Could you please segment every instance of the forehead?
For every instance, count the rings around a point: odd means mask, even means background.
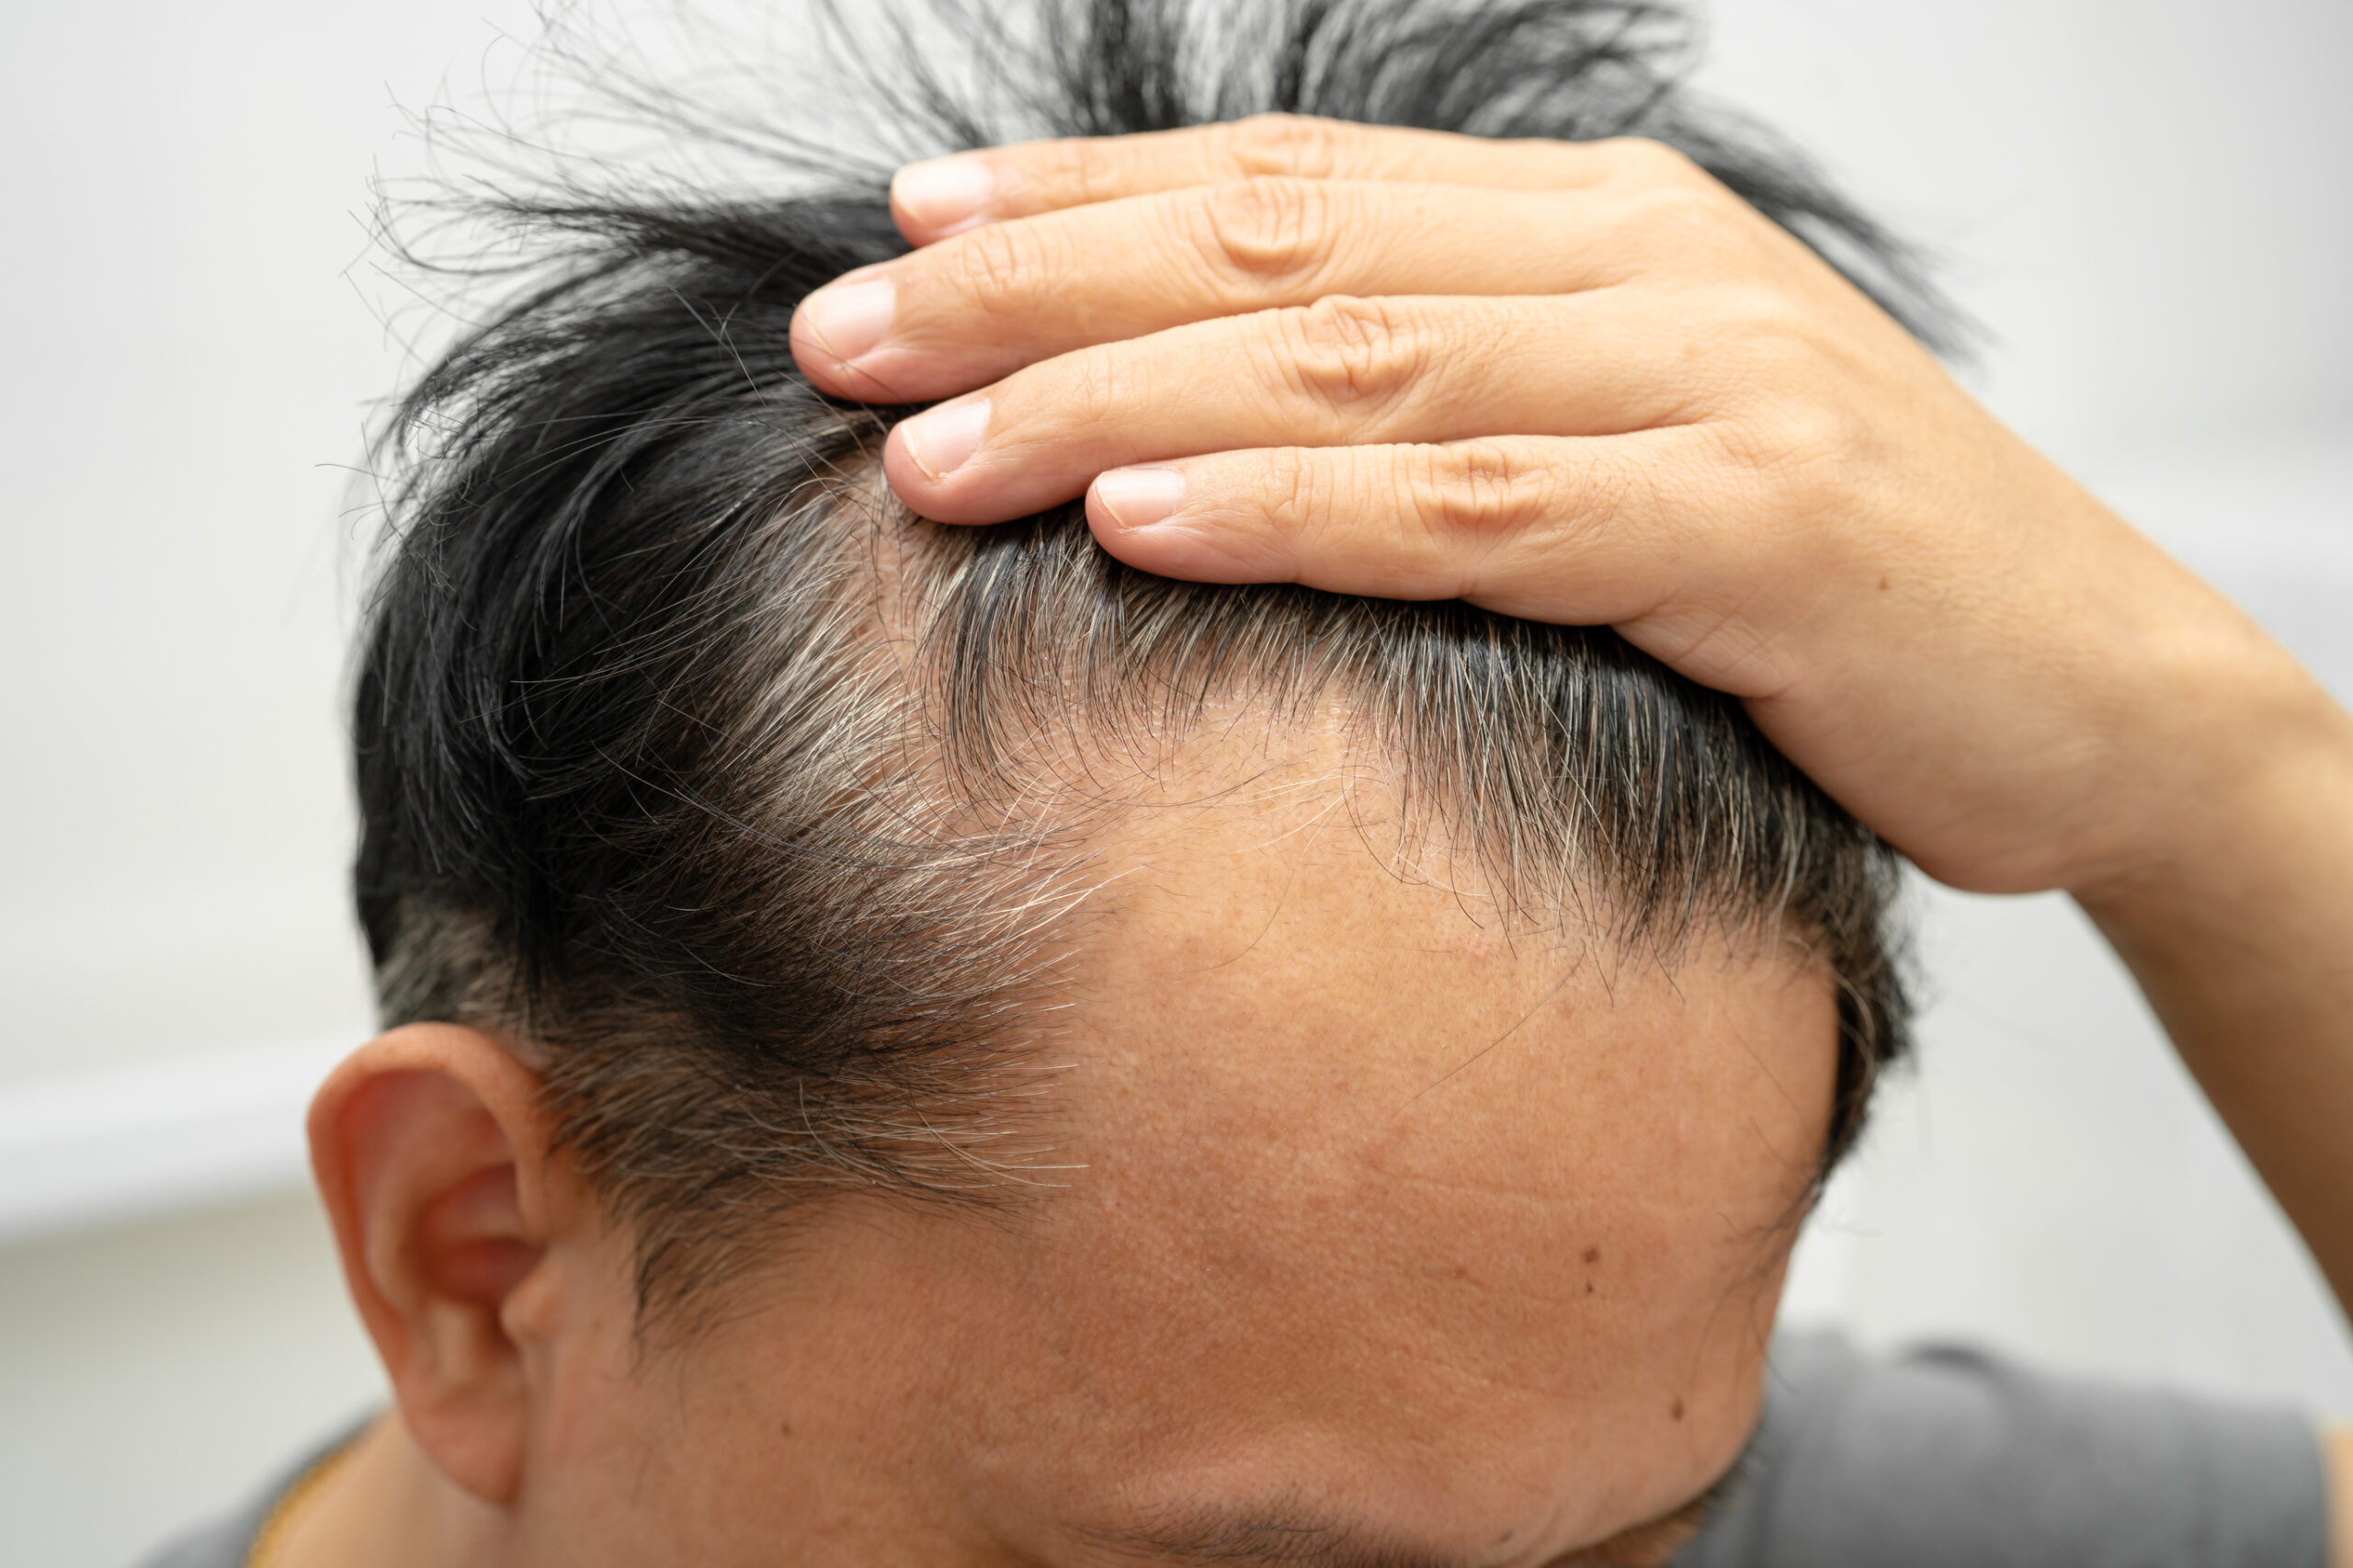
[[[1142,1509],[1380,1475],[1392,1515],[1416,1485],[1427,1513],[1468,1517],[1455,1491],[1486,1489],[1504,1516],[1563,1474],[1618,1525],[1677,1502],[1731,1458],[1749,1420],[1773,1286],[1826,1128],[1836,1028],[1830,984],[1787,953],[1704,932],[1670,958],[1519,925],[1429,863],[1407,869],[1374,802],[1281,774],[1254,787],[1138,813],[1107,856],[1109,895],[1051,1049],[1063,1062],[1064,1185],[1004,1241],[1019,1330],[1000,1356],[1038,1355],[1053,1369],[1035,1419],[1061,1443],[1117,1460]],[[1349,1516],[1358,1498],[1310,1499]]]
[[[840,1529],[905,1537],[899,1558],[867,1538],[841,1562],[1348,1561],[1324,1543],[1354,1540],[1379,1561],[1530,1565],[1675,1508],[1730,1463],[1754,1420],[1771,1301],[1828,1119],[1836,1024],[1827,979],[1768,944],[1701,932],[1670,958],[1507,924],[1443,856],[1403,857],[1381,797],[1310,757],[1308,767],[1245,767],[1144,801],[1101,839],[1100,878],[1041,1040],[1050,1153],[1005,1177],[1036,1184],[1036,1200],[990,1219],[884,1203],[846,1206],[791,1248],[767,1307],[699,1342],[686,1389],[749,1422],[705,1459],[744,1495],[768,1495],[771,1468],[821,1463]]]

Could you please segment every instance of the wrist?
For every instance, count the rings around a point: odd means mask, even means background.
[[[2275,920],[2292,917],[2295,887],[2353,869],[2353,719],[2292,659],[2265,638],[2249,658],[2199,663],[2165,684],[2169,720],[2118,769],[2131,780],[2120,789],[2106,841],[2066,889],[2120,949],[2172,949],[2185,942],[2211,945],[2220,932],[2250,940]]]

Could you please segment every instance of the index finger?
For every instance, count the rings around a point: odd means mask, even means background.
[[[984,223],[1136,196],[1261,176],[1411,182],[1526,190],[1590,187],[1621,177],[1666,182],[1705,177],[1683,156],[1656,142],[1626,138],[1584,143],[1540,140],[1501,141],[1461,134],[1366,125],[1304,116],[1269,114],[1218,124],[1114,137],[1047,140],[969,152],[908,165],[899,171],[891,187],[893,215],[909,242],[921,245]]]

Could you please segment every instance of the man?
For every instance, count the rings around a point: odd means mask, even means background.
[[[1389,4],[1192,15],[1180,6],[1054,6],[1035,57],[1055,131],[1148,133],[1006,147],[903,169],[892,190],[755,201],[570,192],[506,210],[560,244],[531,288],[465,340],[411,394],[393,540],[361,665],[359,893],[391,1026],[322,1089],[311,1123],[320,1184],[396,1405],[188,1561],[769,1564],[2319,1562],[2329,1542],[2323,1450],[2294,1419],[2058,1385],[1962,1359],[1870,1369],[1832,1344],[1786,1346],[1762,1426],[1770,1316],[1796,1224],[1904,1039],[1883,841],[1960,886],[2069,889],[2114,938],[2340,1292],[2353,1274],[2353,1161],[2330,1131],[2353,1096],[2340,949],[2353,925],[2353,724],[2252,627],[1989,421],[1889,313],[1933,335],[1941,317],[1900,247],[1788,158],[1710,123],[1674,95],[1637,7]],[[1176,129],[1254,107],[1295,116]]]

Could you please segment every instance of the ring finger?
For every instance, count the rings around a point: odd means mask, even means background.
[[[1708,359],[1687,352],[1695,330],[1686,314],[1624,290],[1552,298],[1327,298],[1309,306],[1227,317],[1063,355],[901,424],[887,441],[883,462],[893,490],[921,515],[942,522],[989,523],[1022,517],[1077,496],[1106,469],[1241,449],[1446,442],[1489,436],[1598,437],[1691,422]],[[1514,374],[1495,376],[1494,364],[1510,355]]]

